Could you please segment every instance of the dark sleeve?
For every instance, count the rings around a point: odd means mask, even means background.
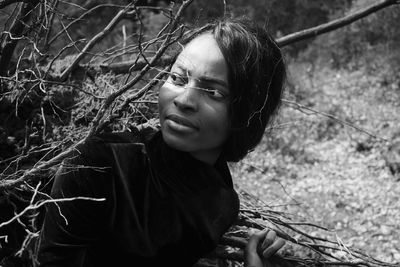
[[[39,258],[40,266],[83,266],[87,249],[92,244],[97,241],[106,233],[105,228],[105,214],[107,214],[107,201],[99,201],[83,199],[69,200],[72,198],[83,198],[102,199],[107,198],[105,188],[109,187],[107,180],[108,167],[100,164],[93,159],[89,159],[84,155],[91,154],[93,155],[107,153],[96,148],[92,149],[86,148],[76,152],[72,157],[64,161],[55,176],[54,183],[52,187],[51,196],[54,200],[61,199],[66,199],[63,201],[46,204],[46,214],[40,235],[39,252]]]

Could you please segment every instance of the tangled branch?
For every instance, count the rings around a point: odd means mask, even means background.
[[[200,261],[197,266],[209,266],[210,259],[222,259],[238,266],[244,261],[244,250],[251,230],[261,230],[267,228],[274,230],[278,236],[286,240],[287,244],[283,249],[271,258],[271,263],[275,266],[355,266],[382,267],[393,267],[398,266],[398,263],[390,263],[384,262],[367,255],[362,252],[352,248],[343,243],[334,231],[308,222],[296,222],[287,214],[273,210],[265,203],[242,189],[240,193],[241,207],[239,217],[237,222],[224,236],[220,242],[219,248],[210,254],[209,257]],[[319,236],[308,234],[309,232],[313,232],[316,230],[323,233]],[[329,237],[323,238],[324,235]]]

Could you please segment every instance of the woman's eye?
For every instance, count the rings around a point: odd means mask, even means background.
[[[210,97],[214,98],[215,99],[221,100],[225,98],[225,96],[220,90],[214,89],[204,89]]]
[[[170,78],[173,84],[175,85],[182,86],[186,84],[186,78],[178,74],[174,73],[172,73],[171,75],[170,73]]]

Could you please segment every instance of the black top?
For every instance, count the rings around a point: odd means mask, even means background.
[[[76,197],[105,198],[105,201],[79,200],[57,202],[58,206],[52,203],[48,205],[43,228],[41,232],[39,260],[43,266],[192,266],[198,259],[214,249],[220,238],[234,222],[238,213],[239,203],[226,162],[221,158],[212,166],[197,160],[187,153],[172,149],[165,144],[160,132],[152,133],[137,130],[136,132],[118,133],[104,135],[93,138],[77,149],[73,157],[65,161],[55,177],[51,195],[55,199]]]

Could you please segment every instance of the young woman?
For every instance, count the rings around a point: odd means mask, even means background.
[[[94,138],[77,149],[74,156],[65,161],[56,175],[51,194],[52,198],[88,197],[99,201],[80,199],[52,204],[48,206],[40,238],[39,264],[45,266],[191,266],[200,258],[215,248],[220,238],[236,220],[239,208],[239,199],[234,189],[227,161],[238,162],[260,142],[266,127],[280,104],[285,76],[285,67],[281,51],[267,32],[246,20],[224,18],[194,31],[175,60],[168,78],[159,90],[159,108],[160,130],[144,127],[130,132],[106,134]],[[261,267],[265,262],[262,256],[268,257],[282,247],[283,242],[271,231],[257,233],[252,236],[246,250],[246,265]],[[264,252],[256,253],[259,242]]]

